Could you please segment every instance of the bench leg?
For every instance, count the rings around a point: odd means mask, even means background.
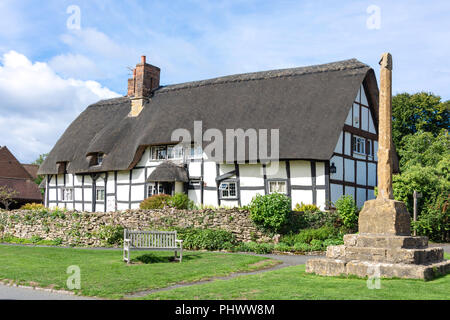
[[[127,262],[128,265],[130,262],[130,247],[128,243],[124,243],[123,260]]]

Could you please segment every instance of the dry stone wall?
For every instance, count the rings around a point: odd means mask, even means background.
[[[272,239],[258,230],[249,217],[249,212],[245,210],[233,209],[178,210],[178,209],[169,208],[157,210],[129,210],[105,213],[95,212],[97,213],[58,210],[54,211],[34,211],[26,210],[0,211],[0,238],[10,235],[15,237],[29,239],[34,236],[47,240],[57,240],[64,245],[89,246],[105,246],[105,234],[118,226],[133,230],[161,230],[173,227],[186,228],[190,227],[206,229],[221,229],[233,233],[238,241],[253,241],[264,242]]]

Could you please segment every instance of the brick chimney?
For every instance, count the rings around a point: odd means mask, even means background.
[[[160,81],[160,69],[157,67],[150,64],[146,63],[146,56],[141,56],[141,63],[137,64],[135,69],[133,69],[133,78],[128,79],[128,91],[127,96],[132,99],[132,109],[129,116],[136,116],[142,111],[144,104],[144,98],[150,97],[153,90],[159,87]]]

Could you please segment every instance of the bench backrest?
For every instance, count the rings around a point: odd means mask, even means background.
[[[124,234],[125,239],[130,239],[131,245],[138,248],[176,248],[177,231],[132,231],[125,229]]]

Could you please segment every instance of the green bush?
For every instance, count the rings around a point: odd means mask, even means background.
[[[337,212],[342,220],[344,226],[351,230],[356,230],[358,222],[358,209],[356,203],[351,195],[343,195],[336,201],[335,205]]]
[[[272,253],[275,247],[275,245],[271,243],[265,243],[247,242],[244,242],[240,243],[236,250],[236,251],[243,252],[253,252],[259,254],[268,254]]]
[[[417,234],[421,235],[428,236],[430,240],[437,242],[445,242],[450,241],[450,208],[449,204],[444,195],[442,195],[437,199],[436,204],[432,204],[425,208],[421,213],[417,221],[416,222],[412,221],[412,227],[416,230]]]
[[[123,226],[119,225],[106,225],[101,227],[98,236],[106,245],[122,245],[123,243],[124,230]]]
[[[39,203],[34,203],[35,202],[31,203],[27,203],[21,206],[20,209],[21,210],[27,210],[36,211],[44,209],[45,207],[44,205]]]
[[[293,223],[298,226],[297,230],[291,230],[294,232],[298,232],[298,229],[311,229],[309,228],[315,229],[320,228],[324,226],[332,226],[335,228],[340,228],[342,225],[342,221],[338,213],[335,211],[326,212],[322,211],[305,211],[303,212],[293,212],[292,215],[297,217],[295,218],[296,222]]]
[[[297,243],[311,244],[312,240],[318,240],[323,241],[323,240],[336,238],[338,235],[338,229],[336,229],[331,226],[326,226],[316,229],[303,229],[300,233],[296,234],[291,234],[281,237],[280,242],[285,243],[291,246],[293,246]]]
[[[146,210],[153,209],[162,209],[166,206],[167,206],[171,198],[171,196],[166,194],[158,194],[147,198],[143,200],[140,204],[140,209]]]
[[[299,204],[297,203],[294,209],[294,211],[303,212],[315,212],[320,211],[319,207],[313,204],[304,204],[302,201],[301,204]]]
[[[286,195],[278,193],[272,193],[274,194],[262,195],[257,195],[254,197],[249,205],[250,216],[253,222],[258,226],[268,231],[279,233],[286,224],[287,224],[289,216],[291,212],[291,199]]]
[[[193,201],[189,199],[188,195],[184,193],[175,193],[175,195],[170,198],[169,198],[167,202],[169,206],[178,209],[193,209],[194,207],[194,203]]]
[[[234,235],[230,232],[223,230],[200,229],[194,228],[187,228],[183,229],[177,228],[178,237],[183,240],[183,248],[197,250],[201,249],[212,250],[228,250],[236,243],[236,239]]]

